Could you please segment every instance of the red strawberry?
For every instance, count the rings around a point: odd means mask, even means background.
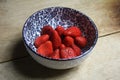
[[[55,30],[53,30],[52,34],[51,39],[53,46],[54,49],[60,48],[59,47],[61,44],[61,39],[57,31]]]
[[[64,30],[65,29],[61,26],[57,26],[57,28],[55,29],[61,37],[62,33],[63,35]]]
[[[81,50],[77,45],[73,44],[72,47],[75,52],[77,56],[81,55]]]
[[[66,46],[71,47],[74,43],[74,39],[72,37],[68,36],[66,36],[63,41],[63,42]]]
[[[60,56],[59,49],[56,49],[52,54],[50,57],[52,57],[54,59],[60,59]]]
[[[42,35],[36,38],[34,44],[37,49],[41,44],[45,42],[49,39],[49,35],[45,34],[46,35]]]
[[[66,59],[76,57],[76,55],[74,51],[71,47],[67,47],[63,49],[61,49],[61,53],[59,54],[61,54],[61,58],[68,58]]]
[[[45,25],[42,29],[41,35],[42,34],[47,34],[51,36],[51,34],[53,30],[53,28],[51,26],[47,25],[46,27]]]
[[[66,46],[63,44],[61,44],[60,47],[60,49],[64,49]]]
[[[80,47],[83,48],[87,45],[87,41],[85,37],[79,36],[81,37],[76,37],[75,40],[76,44]]]
[[[51,41],[46,41],[45,43],[41,44],[39,48],[37,50],[38,54],[40,54],[47,57],[53,53],[52,41],[51,43]]]
[[[64,34],[66,36],[70,36],[75,37],[83,35],[82,34],[81,30],[77,27],[73,26],[72,26],[68,28],[64,31],[63,35]]]

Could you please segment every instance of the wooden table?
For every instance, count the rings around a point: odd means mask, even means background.
[[[120,0],[63,0],[13,0],[0,0],[0,80],[119,80],[120,78]],[[92,19],[95,23],[96,24],[99,31],[99,38],[97,43],[91,54],[85,61],[82,65],[79,66],[69,70],[54,70],[43,67],[31,58],[28,53],[25,49],[21,36],[21,33],[23,25],[27,18],[33,13],[41,9],[49,7],[53,7],[51,6],[58,6],[69,7],[80,11],[92,18]]]

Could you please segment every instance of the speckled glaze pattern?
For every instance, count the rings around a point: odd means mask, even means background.
[[[62,7],[49,7],[51,8],[47,8],[36,12],[29,17],[26,21],[23,28],[23,39],[25,44],[33,53],[34,54],[43,58],[44,58],[43,56],[39,55],[36,53],[36,49],[34,45],[34,41],[36,37],[42,35],[40,34],[42,27],[43,29],[43,26],[47,25],[51,25],[54,29],[59,25],[63,26],[65,29],[71,26],[78,26],[81,30],[83,34],[87,39],[88,43],[86,48],[82,49],[82,53],[84,53],[80,56],[83,56],[91,51],[94,46],[95,46],[98,36],[97,28],[96,27],[92,20],[84,14],[76,10],[70,8]],[[79,56],[76,58],[77,59]]]

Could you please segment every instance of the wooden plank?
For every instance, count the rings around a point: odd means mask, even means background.
[[[21,37],[22,28],[25,21],[31,14],[41,9],[53,6],[61,6],[68,7],[81,11],[91,17],[97,26],[98,27],[99,35],[100,36],[106,35],[107,34],[116,32],[120,31],[120,11],[120,0],[86,0],[68,0],[64,1],[60,0],[40,0],[20,0],[0,0],[0,47],[1,51],[0,52],[0,56],[3,58],[0,58],[0,62],[5,61],[12,59],[11,57],[13,50],[16,46],[13,44],[19,44],[19,42],[22,38]],[[16,56],[15,58],[20,58]]]
[[[119,80],[120,78],[119,73],[120,75],[120,47],[119,49],[120,43],[120,37],[118,37],[120,34],[119,32],[118,34],[114,34],[109,36],[100,38],[98,41],[98,42],[93,50],[91,55],[84,61],[84,63],[79,66],[72,69],[64,70],[55,70],[46,68],[42,66],[35,61],[30,57],[25,58],[14,61],[12,61],[0,64],[0,70],[1,74],[0,76],[0,80],[35,80],[89,80]]]

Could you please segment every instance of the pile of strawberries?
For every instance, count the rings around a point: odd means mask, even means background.
[[[81,49],[85,47],[87,44],[87,39],[83,36],[81,31],[78,27],[74,26],[68,27],[70,28],[65,29],[61,26],[57,26],[54,30],[51,26],[48,25],[43,27],[41,32],[41,36],[38,36],[35,40],[34,44],[37,49],[37,53],[43,56],[48,57],[55,59],[68,59],[81,55]]]

